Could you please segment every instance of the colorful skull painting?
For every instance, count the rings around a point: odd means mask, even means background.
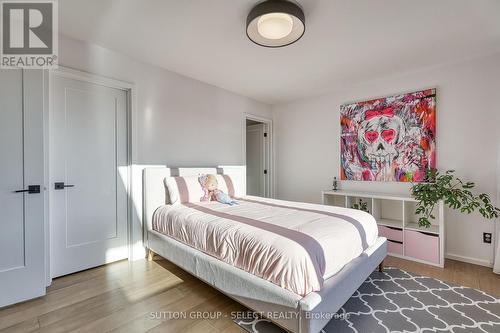
[[[341,180],[388,181],[419,182],[424,180],[426,170],[436,168],[436,141],[435,137],[436,95],[435,88],[422,91],[399,95],[362,102],[341,105]]]

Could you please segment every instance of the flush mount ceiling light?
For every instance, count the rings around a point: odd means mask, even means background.
[[[301,38],[305,31],[305,17],[302,9],[296,4],[292,2],[284,0],[267,0],[256,5],[250,12],[247,18],[247,28],[246,30],[248,38],[257,44],[266,47],[281,47],[292,44]]]

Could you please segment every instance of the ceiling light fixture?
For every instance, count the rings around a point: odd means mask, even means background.
[[[296,4],[290,1],[284,0],[267,0],[256,5],[249,13],[247,19],[247,28],[246,30],[248,38],[258,45],[266,47],[281,47],[292,44],[301,38],[305,31],[305,18],[303,10]]]

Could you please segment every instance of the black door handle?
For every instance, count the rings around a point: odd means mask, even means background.
[[[33,194],[40,193],[40,185],[30,185],[29,184],[28,189],[19,190],[13,191],[16,193],[28,192],[29,194]]]
[[[76,185],[69,185],[69,184],[67,185],[63,182],[55,182],[54,186],[55,190],[61,190],[67,187],[73,187]]]

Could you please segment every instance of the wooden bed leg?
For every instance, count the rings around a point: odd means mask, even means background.
[[[383,261],[379,264],[378,269],[378,271],[381,272],[383,272],[384,268],[384,261]]]
[[[147,250],[147,261],[153,261],[154,256],[154,252],[152,250],[148,249]]]

